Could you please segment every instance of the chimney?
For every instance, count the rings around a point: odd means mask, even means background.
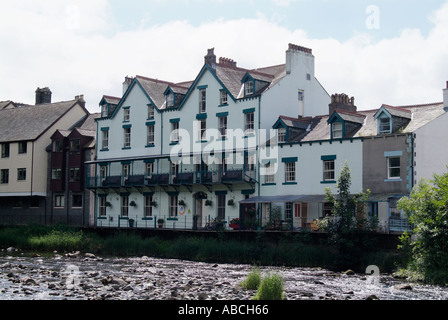
[[[220,57],[219,60],[219,64],[226,66],[232,67],[236,67],[237,66],[237,62],[233,60],[228,58]]]
[[[125,81],[123,83],[123,90],[122,94],[124,95],[128,89],[133,80],[133,77],[126,76],[125,79]]]
[[[79,95],[75,96],[75,100],[77,100],[84,108],[86,103],[86,101],[85,103],[84,96],[85,95],[80,94],[82,95]]]
[[[216,55],[214,53],[214,48],[213,48],[206,50],[208,51],[206,56],[204,57],[205,63],[214,69],[216,69]]]
[[[46,88],[37,88],[37,90],[35,92],[35,105],[43,104],[47,103],[51,103],[51,99],[52,93],[48,87],[44,87]]]
[[[348,95],[344,94],[333,94],[331,97],[331,102],[329,105],[329,115],[331,116],[336,109],[343,110],[350,112],[356,112],[357,108],[354,104],[354,97],[349,98]]]
[[[443,89],[443,106],[446,112],[447,110],[448,112],[448,80],[446,83],[446,87],[447,88]]]
[[[294,71],[306,72],[306,73],[314,77],[314,57],[312,53],[312,49],[311,49],[293,44],[290,43],[286,52],[286,73],[289,74]],[[303,64],[309,67],[307,71],[303,70]]]

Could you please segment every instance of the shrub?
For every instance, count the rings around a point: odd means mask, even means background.
[[[260,284],[262,279],[260,271],[257,267],[253,271],[248,274],[245,280],[240,283],[241,287],[242,287],[248,290],[257,290]]]
[[[281,276],[277,274],[273,274],[265,277],[261,282],[258,289],[257,293],[253,299],[256,300],[282,300],[284,296],[283,297],[284,282]]]

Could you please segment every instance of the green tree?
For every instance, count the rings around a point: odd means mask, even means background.
[[[434,175],[433,180],[428,180],[422,179],[413,189],[409,197],[404,197],[398,201],[398,208],[404,210],[408,217],[409,221],[413,226],[413,230],[404,233],[401,237],[402,246],[399,246],[409,254],[409,260],[406,266],[407,270],[422,277],[425,281],[442,284],[448,284],[448,173],[441,175]]]
[[[355,268],[355,264],[359,264],[361,255],[373,247],[372,238],[364,238],[362,233],[370,230],[366,221],[364,209],[364,204],[368,199],[370,191],[366,193],[362,192],[355,194],[351,194],[350,190],[351,186],[351,172],[346,161],[344,165],[341,169],[339,177],[336,185],[337,193],[333,194],[331,188],[325,188],[326,199],[330,204],[332,208],[330,216],[326,217],[320,225],[328,234],[329,243],[338,249],[338,258],[335,264],[335,268],[344,268],[348,267]]]

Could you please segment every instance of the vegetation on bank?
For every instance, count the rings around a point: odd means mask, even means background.
[[[259,232],[254,240],[239,240],[226,238],[224,233],[218,233],[218,237],[183,236],[173,239],[163,239],[156,236],[144,237],[136,233],[128,232],[117,232],[110,236],[104,237],[99,236],[95,231],[88,231],[65,226],[51,226],[32,225],[20,227],[0,227],[0,248],[15,247],[23,250],[68,252],[77,251],[106,255],[127,256],[147,256],[219,263],[239,263],[257,265],[286,266],[297,267],[320,267],[335,270],[336,262],[340,260],[337,250],[329,245],[324,241],[318,242],[307,234],[286,234],[276,241],[268,239],[263,232]],[[364,273],[366,266],[374,264],[378,266],[382,272],[390,272],[396,267],[397,255],[395,251],[391,252],[384,251],[370,251],[357,257],[356,265],[350,265],[351,269]]]

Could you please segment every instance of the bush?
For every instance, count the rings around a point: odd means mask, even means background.
[[[256,290],[258,289],[262,279],[260,270],[257,268],[248,274],[246,279],[240,283],[241,287],[242,287],[248,290]]]
[[[282,300],[283,296],[284,282],[281,276],[277,274],[273,274],[265,277],[261,282],[258,289],[257,293],[253,299],[256,300]]]

